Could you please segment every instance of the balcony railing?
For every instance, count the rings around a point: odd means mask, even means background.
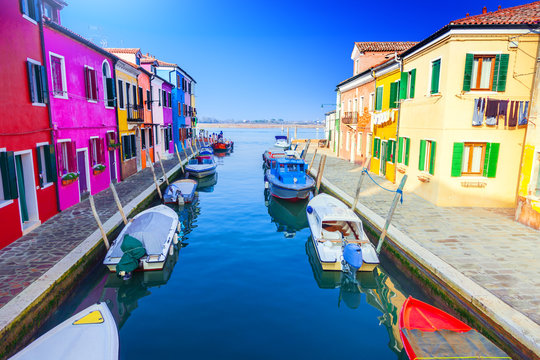
[[[357,124],[359,119],[359,117],[358,112],[344,112],[343,117],[342,115],[341,122],[344,124]]]
[[[128,105],[127,108],[127,120],[131,122],[143,122],[144,120],[144,108],[143,106],[135,105]]]

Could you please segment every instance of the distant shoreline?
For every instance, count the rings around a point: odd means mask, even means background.
[[[245,123],[198,123],[197,126],[199,128],[282,128],[280,127],[294,129],[295,127],[302,128],[324,128],[323,124],[318,125],[316,124],[267,124]]]

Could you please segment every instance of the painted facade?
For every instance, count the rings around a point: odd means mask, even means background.
[[[119,151],[111,145],[116,143],[117,135],[116,110],[114,104],[113,73],[114,57],[86,40],[57,24],[47,21],[44,27],[44,46],[49,87],[52,124],[54,131],[58,184],[58,196],[60,210],[64,210],[77,203],[88,194],[95,194],[107,188],[111,181],[119,180]]]
[[[170,157],[174,153],[175,149],[174,142],[172,137],[173,125],[173,109],[172,104],[174,103],[172,95],[174,92],[174,86],[170,83],[166,81],[162,81],[162,93],[167,94],[168,101],[167,106],[163,106],[163,128],[167,130],[167,136],[164,140],[164,147],[163,151],[164,157]],[[179,147],[179,151],[181,151],[181,147]]]
[[[40,37],[40,21],[41,1],[21,1],[21,7],[18,1],[6,1],[2,7],[2,25],[10,35],[0,38],[0,51],[3,55],[0,60],[0,77],[2,81],[0,108],[3,115],[0,120],[0,213],[3,225],[0,240],[1,249],[35,228],[58,212],[56,194],[55,157],[48,111],[48,99],[46,73]]]
[[[138,76],[138,106],[139,112],[142,108],[142,113],[143,121],[140,127],[141,129],[141,160],[143,169],[147,167],[147,153],[150,157],[150,161],[154,163],[155,159],[154,149],[155,143],[155,129],[154,129],[150,94],[151,78],[154,75],[143,68],[139,67],[140,73]]]
[[[399,174],[406,173],[408,177],[406,188],[439,206],[515,207],[519,170],[526,125],[512,125],[511,105],[517,100],[523,105],[530,100],[539,37],[520,25],[499,27],[458,26],[449,25],[403,54],[403,80],[409,78],[409,87],[402,90],[410,92],[410,79],[414,72],[414,96],[405,97],[402,101],[400,119]],[[477,99],[489,100],[484,109],[485,113],[478,116]],[[490,104],[498,104],[499,99],[505,102],[496,105],[494,115]],[[509,110],[505,117],[496,109]],[[470,23],[474,17],[463,19]]]
[[[385,177],[390,181],[395,182],[396,178],[396,152],[397,126],[399,113],[398,109],[399,103],[397,96],[399,92],[400,68],[399,64],[394,58],[373,69],[375,77],[375,108],[371,117],[372,133],[373,139],[371,147],[371,156],[370,171],[381,176]]]

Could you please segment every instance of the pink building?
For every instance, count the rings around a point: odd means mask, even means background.
[[[111,181],[115,182],[119,180],[120,160],[115,103],[114,65],[117,58],[94,44],[58,24],[59,12],[56,20],[46,20],[44,26],[44,46],[50,96],[51,117],[56,150],[59,208],[63,210],[77,203],[88,194],[95,194],[107,188]]]
[[[172,112],[172,90],[174,87],[172,84],[166,81],[163,81],[162,86],[162,94],[167,94],[167,106],[163,106],[163,125],[164,129],[168,129],[167,132],[167,136],[164,140],[165,150],[164,148],[165,153],[172,154],[174,153],[174,144],[172,136],[173,113]],[[178,150],[181,151],[181,149]]]

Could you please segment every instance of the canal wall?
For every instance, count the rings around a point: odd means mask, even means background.
[[[540,325],[490,292],[457,269],[460,264],[450,264],[425,247],[422,242],[412,238],[398,227],[390,225],[383,250],[401,263],[400,267],[408,270],[427,288],[452,308],[467,322],[490,338],[513,357],[521,359],[540,359]],[[322,188],[351,206],[353,199],[352,195],[361,172],[352,163],[346,171],[336,171],[338,167],[329,166],[328,162],[321,181]],[[377,238],[384,226],[386,218],[364,204],[362,196],[355,209],[363,221],[367,231]],[[363,179],[363,196],[373,196],[376,190],[369,186],[369,179]],[[335,180],[339,179],[349,184],[345,190],[329,179]],[[318,160],[316,159],[310,175],[316,176]],[[379,204],[381,208],[390,209],[390,200]],[[344,160],[332,158],[332,161],[348,163]],[[410,199],[411,194],[405,194],[405,202]],[[309,154],[307,159],[308,163],[313,154]],[[394,195],[389,193],[389,200]],[[519,267],[512,271],[520,271]]]
[[[21,266],[34,267],[36,271],[43,270],[43,274],[30,282],[24,282],[25,288],[0,308],[0,360],[9,357],[32,340],[37,330],[50,316],[93,267],[100,263],[106,252],[101,233],[91,215],[89,202],[85,201],[72,208],[66,210],[47,224],[50,229],[43,225],[31,234],[39,239],[40,231],[45,232],[45,236],[55,236],[49,230],[58,229],[59,235],[63,235],[59,229],[67,227],[68,236],[77,237],[77,225],[93,230],[89,235],[77,242],[73,249],[44,269],[40,268],[39,257],[46,251],[53,252],[58,250],[53,247],[62,247],[62,241],[52,241],[47,248],[39,247],[20,260]],[[130,217],[145,209],[157,197],[157,190],[149,168],[116,185],[121,202],[129,192],[132,199],[123,206],[125,214]],[[110,242],[123,226],[123,221],[119,212],[110,210],[111,205],[115,207],[110,189],[95,196],[97,209]],[[167,176],[171,180],[177,176],[181,168],[178,159],[175,157],[164,162]],[[7,248],[0,253],[0,268],[6,267],[17,250]],[[22,280],[11,274],[9,282],[2,285],[17,286]],[[162,191],[166,186],[165,177],[157,175]],[[155,164],[156,174],[162,174],[159,164]],[[21,243],[32,243],[34,239],[20,239]],[[194,155],[182,160],[183,166]],[[71,224],[66,221],[79,221]],[[28,250],[33,248],[28,244]],[[132,193],[140,190],[138,194]],[[107,204],[109,209],[105,210]],[[85,217],[81,216],[85,212]]]

